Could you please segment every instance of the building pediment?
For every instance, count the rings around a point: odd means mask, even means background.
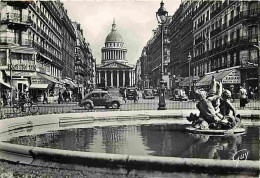
[[[117,62],[110,62],[112,63],[105,64],[98,67],[98,68],[103,69],[132,69],[132,67],[125,64],[124,64]]]

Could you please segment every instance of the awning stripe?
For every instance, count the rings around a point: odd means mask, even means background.
[[[214,76],[216,80],[217,81],[221,80],[232,72],[234,70],[227,70],[217,73],[211,73],[206,75],[200,80],[196,83],[196,86],[204,86],[209,85],[211,84],[212,76]]]
[[[31,84],[29,88],[32,89],[47,89],[48,88],[48,84]]]

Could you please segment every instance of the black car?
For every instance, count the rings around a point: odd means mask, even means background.
[[[129,100],[134,99],[134,96],[137,95],[136,90],[135,88],[126,88],[126,98]]]

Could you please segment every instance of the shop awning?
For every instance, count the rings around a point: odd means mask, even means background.
[[[58,80],[51,76],[45,74],[39,73],[38,74],[38,75],[46,79],[47,80],[48,80],[54,83],[61,84],[62,84],[62,83],[58,81]]]
[[[188,77],[184,78],[184,80],[179,83],[179,85],[185,87],[186,85],[186,87],[191,85],[192,86],[194,81],[195,82],[200,78],[197,76],[193,76],[190,78]]]
[[[16,47],[12,47],[10,48],[11,52],[15,53],[30,54],[36,54],[37,53],[35,49],[33,48],[26,47],[22,46],[14,46]]]
[[[211,84],[212,76],[214,76],[217,82],[218,81],[222,81],[223,84],[240,84],[241,82],[240,71],[236,69],[229,69],[231,70],[226,70],[219,72],[215,73],[211,73],[207,74],[200,80],[196,83],[196,86],[206,86]]]
[[[63,79],[63,82],[71,86],[72,87],[76,87],[76,86],[73,81],[67,79]]]
[[[47,89],[48,88],[48,84],[31,84],[29,88],[32,89]]]
[[[183,87],[192,85],[192,79],[188,77],[185,77],[187,78],[183,78],[185,79],[179,83],[180,84],[178,85]]]
[[[0,81],[0,83],[8,88],[11,88],[11,85],[2,81]]]

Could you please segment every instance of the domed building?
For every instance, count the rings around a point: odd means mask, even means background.
[[[124,46],[124,41],[122,37],[118,32],[116,26],[115,19],[113,22],[111,31],[107,36],[105,40],[105,46],[101,50],[102,55],[101,64],[97,65],[96,72],[96,76],[97,84],[102,87],[120,87],[133,86],[134,77],[133,66],[128,65],[128,62],[126,58],[127,49]]]

